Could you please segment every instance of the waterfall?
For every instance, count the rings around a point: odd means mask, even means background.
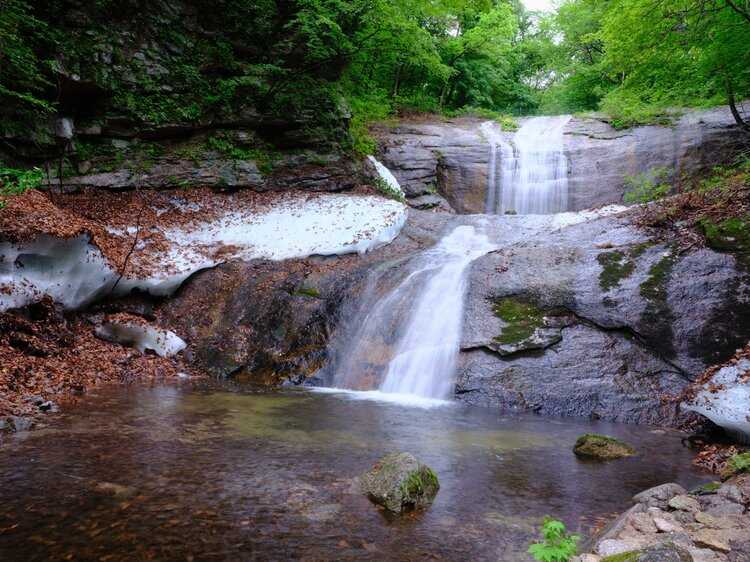
[[[404,276],[393,288],[380,298],[362,299],[361,308],[351,324],[357,327],[354,337],[346,337],[347,351],[334,373],[333,383],[335,387],[360,390],[371,389],[380,381],[379,390],[389,395],[418,397],[432,399],[445,399],[451,396],[454,383],[454,372],[460,343],[468,267],[471,262],[494,249],[487,236],[474,226],[462,225],[457,227],[432,248],[414,257],[407,265]],[[368,370],[374,367],[377,372],[375,376],[368,376]],[[366,293],[372,292],[375,280]]]
[[[564,128],[570,120],[571,116],[532,117],[509,139],[498,130],[498,126],[493,122],[482,123],[481,129],[490,146],[490,157],[487,188],[486,213],[550,214],[568,211],[568,165],[564,150]]]

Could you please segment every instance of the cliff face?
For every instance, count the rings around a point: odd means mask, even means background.
[[[43,166],[54,181],[73,188],[88,186],[110,188],[204,186],[250,188],[255,190],[282,189],[329,190],[352,187],[354,169],[346,154],[349,112],[333,85],[343,68],[334,61],[324,67],[313,66],[295,48],[305,35],[295,28],[295,17],[301,8],[282,4],[161,0],[146,3],[141,0],[83,2],[76,0],[44,0],[31,5],[25,17],[39,33],[29,34],[28,43],[37,58],[42,80],[36,96],[49,106],[47,110],[0,92],[0,160],[15,167]]]
[[[745,134],[737,128],[728,108],[717,108],[712,110],[688,112],[676,121],[673,126],[647,126],[618,131],[601,119],[573,117],[564,130],[564,145],[569,164],[569,210],[579,210],[622,201],[626,177],[649,172],[662,167],[671,171],[670,181],[676,186],[683,179],[708,170],[725,162],[749,142]],[[426,123],[405,123],[392,127],[380,127],[377,132],[381,142],[381,158],[402,184],[407,195],[420,203],[425,194],[439,193],[458,213],[483,213],[485,205],[490,148],[480,129],[481,120],[459,119]],[[509,141],[512,133],[503,133]]]

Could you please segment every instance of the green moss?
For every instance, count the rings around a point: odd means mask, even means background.
[[[609,436],[597,434],[584,434],[578,438],[574,446],[573,450],[576,455],[583,457],[605,460],[615,459],[635,455],[635,450],[627,444],[620,440]]]
[[[316,288],[310,287],[302,287],[295,290],[294,295],[297,296],[302,296],[314,298],[320,298],[320,292]]]
[[[615,251],[598,254],[597,259],[602,268],[599,277],[599,282],[603,291],[607,291],[619,285],[622,280],[630,276],[635,269],[635,263],[631,260],[621,251]]]
[[[609,556],[603,558],[601,562],[637,562],[641,551],[631,551]]]
[[[439,484],[437,476],[430,468],[423,466],[419,470],[413,472],[401,483],[400,488],[403,498],[406,503],[417,503],[417,499],[426,494],[433,495],[439,488]]]
[[[249,148],[241,147],[226,135],[221,133],[207,139],[205,147],[208,150],[214,151],[227,158],[236,161],[246,161],[250,160],[254,161],[259,171],[264,175],[269,175],[273,172],[276,162],[279,157],[278,153],[266,147],[257,147]]]
[[[750,214],[743,217],[738,217],[727,219],[719,223],[715,223],[707,218],[701,220],[699,224],[706,238],[708,245],[716,250],[723,251],[746,253],[750,252]]]
[[[601,253],[597,256],[597,260],[602,268],[599,277],[600,285],[603,291],[607,291],[618,286],[622,281],[630,276],[635,270],[636,264],[635,260],[641,256],[645,251],[654,244],[651,242],[645,242],[633,246],[623,251],[619,250]]]
[[[525,302],[512,298],[504,298],[497,301],[494,306],[494,313],[507,324],[502,329],[502,333],[494,339],[501,344],[512,344],[521,342],[527,339],[533,335],[536,329],[541,328],[544,324],[544,312],[531,303]]]
[[[708,495],[715,494],[721,486],[721,482],[711,482],[702,485],[690,491],[690,495]]]
[[[677,258],[675,254],[670,251],[651,267],[649,271],[648,278],[640,285],[640,294],[646,299],[653,302],[665,303],[667,295],[666,286]]]
[[[742,453],[736,454],[730,458],[722,474],[722,478],[725,479],[737,474],[750,472],[750,451]]]

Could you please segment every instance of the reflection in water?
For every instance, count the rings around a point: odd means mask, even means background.
[[[355,400],[349,396],[293,390],[261,394],[229,386],[214,388],[166,387],[106,390],[54,420],[51,428],[6,441],[0,451],[0,560],[100,560],[291,560],[527,560],[525,550],[544,514],[561,518],[573,529],[586,532],[598,517],[627,507],[631,495],[649,486],[672,480],[689,486],[700,480],[675,433],[653,433],[643,428],[602,423],[564,422],[529,416],[502,416],[494,411],[453,405],[416,410],[382,402]],[[441,491],[431,509],[399,519],[388,518],[357,491],[354,479],[382,456],[396,450],[410,451],[436,470],[441,480]],[[577,436],[587,430],[614,434],[636,445],[640,456],[605,464],[579,462],[570,451]]]

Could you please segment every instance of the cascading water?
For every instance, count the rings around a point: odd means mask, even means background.
[[[463,225],[457,227],[432,248],[410,260],[405,276],[393,289],[373,303],[362,302],[362,311],[355,320],[357,330],[354,339],[347,338],[347,352],[334,373],[333,382],[335,387],[362,390],[372,386],[373,381],[382,378],[379,390],[394,397],[405,395],[430,399],[446,399],[452,394],[454,370],[461,337],[467,269],[472,261],[494,249],[487,236],[479,231],[482,222],[478,221],[477,226]],[[379,375],[371,380],[364,380],[368,366],[379,359],[386,359]],[[408,306],[408,313],[404,314],[403,305]],[[391,334],[395,334],[393,341],[387,341]]]
[[[537,117],[527,120],[511,139],[507,139],[497,128],[494,122],[485,122],[481,129],[490,146],[490,153],[486,205],[486,212],[496,214],[514,213],[521,214],[552,214],[568,211],[568,164],[564,152],[563,131],[571,116],[556,116],[552,117]]]

